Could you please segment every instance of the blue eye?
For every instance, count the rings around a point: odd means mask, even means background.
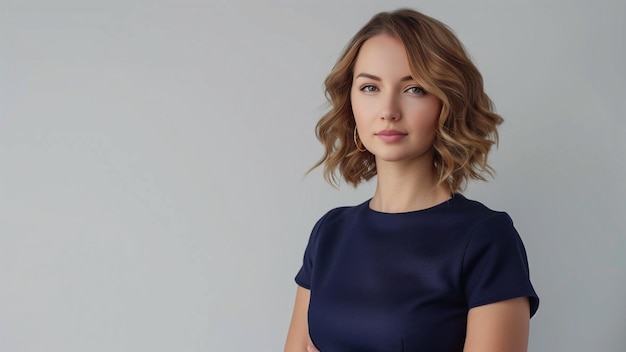
[[[407,92],[414,94],[421,95],[425,95],[426,93],[426,91],[421,87],[411,87],[407,89]]]
[[[360,88],[360,90],[364,92],[369,92],[367,93],[375,92],[379,89],[378,88],[372,85],[366,85]]]

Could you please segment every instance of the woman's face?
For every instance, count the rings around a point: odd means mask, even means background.
[[[420,86],[419,77],[413,77],[404,47],[400,41],[388,35],[380,34],[367,40],[363,45],[355,62],[351,92],[351,103],[359,137],[366,148],[376,157],[377,163],[382,160],[391,162],[420,160],[426,158],[432,163],[431,149],[435,138],[438,119],[441,109],[441,100],[427,92]]]

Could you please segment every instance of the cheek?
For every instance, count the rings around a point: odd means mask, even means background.
[[[432,119],[428,121],[427,127],[429,131],[431,131],[433,135],[435,134],[438,127],[438,124],[439,114],[437,110],[432,116]]]
[[[429,109],[420,109],[420,111],[416,111],[415,114],[411,120],[413,124],[413,128],[420,133],[425,138],[435,137],[438,126],[439,116],[439,110],[437,109],[427,108]]]
[[[420,120],[422,123],[422,127],[435,130],[437,127],[441,112],[441,105],[437,99],[430,102],[421,106],[419,114],[421,116]]]

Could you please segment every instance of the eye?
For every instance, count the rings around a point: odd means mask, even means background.
[[[370,85],[365,85],[361,87],[360,90],[367,93],[370,93],[378,91],[378,88],[376,86]]]
[[[421,95],[425,95],[428,93],[421,87],[411,87],[406,90],[406,91],[412,94]]]

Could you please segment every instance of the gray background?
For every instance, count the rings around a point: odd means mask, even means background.
[[[146,1],[1,1],[0,6],[0,351],[281,351],[296,291],[294,280],[312,224],[331,207],[359,203],[371,196],[373,185],[335,190],[325,184],[318,169],[304,179],[304,173],[323,151],[312,133],[316,121],[326,109],[321,84],[346,42],[375,12],[412,6],[447,23],[457,32],[484,75],[487,90],[506,121],[501,130],[501,144],[491,158],[498,177],[490,184],[473,184],[465,194],[512,215],[528,249],[533,281],[543,302],[532,324],[530,351],[625,351],[626,243],[625,131],[626,94],[626,1],[297,1]]]

